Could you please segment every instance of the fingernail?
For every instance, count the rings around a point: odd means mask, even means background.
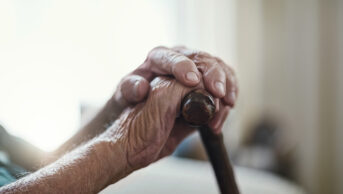
[[[229,104],[229,106],[234,107],[234,106],[236,99],[236,93],[237,92],[234,91],[230,92],[230,93],[227,98],[227,100]]]
[[[219,98],[215,98],[215,105],[216,107],[215,112],[219,112],[220,106],[220,102]]]
[[[138,98],[139,96],[138,97],[139,93],[139,87],[140,81],[136,81],[134,84],[134,93],[133,93],[135,98]]]
[[[214,129],[218,129],[220,125],[221,124],[219,119],[217,119],[214,123]]]
[[[186,75],[187,80],[191,81],[192,82],[198,82],[199,80],[199,78],[195,72],[188,72]]]
[[[221,96],[225,95],[225,93],[224,84],[221,82],[217,81],[215,84],[216,89],[217,89]]]
[[[230,97],[233,102],[237,101],[236,100],[236,92],[231,92]]]

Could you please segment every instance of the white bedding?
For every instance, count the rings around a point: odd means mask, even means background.
[[[115,184],[111,185],[101,192],[101,194],[117,193],[124,194],[138,194],[142,193],[147,194],[215,194],[219,193],[212,169],[209,163],[205,162],[187,159],[183,159],[174,157],[169,157],[136,172],[127,177]],[[242,194],[306,194],[301,188],[290,182],[271,174],[261,171],[239,167],[235,167],[235,172],[239,187]]]

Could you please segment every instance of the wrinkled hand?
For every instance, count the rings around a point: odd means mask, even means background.
[[[110,139],[113,138],[121,142],[123,153],[126,153],[127,161],[129,167],[131,171],[145,166],[167,155],[171,154],[179,143],[189,134],[195,129],[190,127],[182,119],[178,118],[181,102],[184,96],[195,88],[185,87],[174,79],[165,77],[156,77],[151,83],[151,91],[145,102],[136,105],[125,109],[119,118],[105,133]],[[197,88],[204,88],[201,83]]]
[[[238,88],[235,74],[233,70],[220,59],[204,52],[188,49],[184,47],[175,47],[171,49],[164,47],[155,47],[148,55],[144,63],[131,73],[122,79],[114,95],[114,99],[120,106],[121,110],[124,110],[127,106],[141,102],[147,97],[150,90],[150,82],[156,77],[162,75],[168,75],[172,76],[183,85],[191,87],[197,86],[202,80],[205,88],[216,98],[216,103],[217,111],[215,116],[209,124],[213,128],[215,132],[219,132],[228,114],[230,108],[234,106],[238,92]]]

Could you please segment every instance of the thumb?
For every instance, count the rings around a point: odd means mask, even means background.
[[[125,107],[130,104],[135,104],[142,101],[147,95],[149,91],[150,87],[149,82],[144,78],[138,75],[129,75],[122,79],[119,87],[120,89],[119,93],[117,97],[117,101],[120,102],[123,107]]]

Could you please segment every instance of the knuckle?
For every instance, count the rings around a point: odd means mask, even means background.
[[[195,56],[194,57],[202,58],[211,57],[211,55],[209,53],[202,51],[195,50],[194,53]]]
[[[235,77],[236,73],[235,75],[235,72],[231,66],[223,62],[218,61],[219,63],[220,64],[227,75],[227,76],[234,77]]]
[[[227,71],[231,74],[235,75],[235,71],[232,67],[232,65],[230,65],[224,62],[221,58],[217,57],[214,57],[217,62],[223,67],[225,71]]]
[[[172,49],[179,52],[180,51],[187,49],[188,48],[183,45],[177,45],[179,46],[174,46]]]
[[[211,78],[213,77],[222,78],[225,74],[223,70],[222,72],[222,68],[214,64],[206,64],[205,67],[204,72],[205,72],[204,76],[210,76]]]
[[[161,45],[159,46],[154,47],[151,51],[154,51],[163,49],[167,49],[167,47]]]
[[[225,61],[218,57],[213,57],[218,63],[225,67],[230,67],[227,63],[223,62]]]
[[[192,65],[192,61],[191,61],[187,59],[180,59],[179,61],[175,61],[174,66],[174,68],[184,67],[188,67]]]
[[[169,54],[169,61],[174,64],[181,62],[185,60],[185,56],[182,55],[178,53],[172,52],[170,53]]]
[[[156,47],[155,47],[151,50],[149,52],[147,56],[147,60],[151,59],[152,58],[157,54],[163,50],[168,49],[167,47],[163,46],[158,46]]]
[[[170,57],[169,60],[170,65],[172,69],[173,74],[175,70],[181,67],[185,67],[186,65],[186,67],[192,65],[193,62],[185,56],[177,53],[173,53],[168,57]]]

